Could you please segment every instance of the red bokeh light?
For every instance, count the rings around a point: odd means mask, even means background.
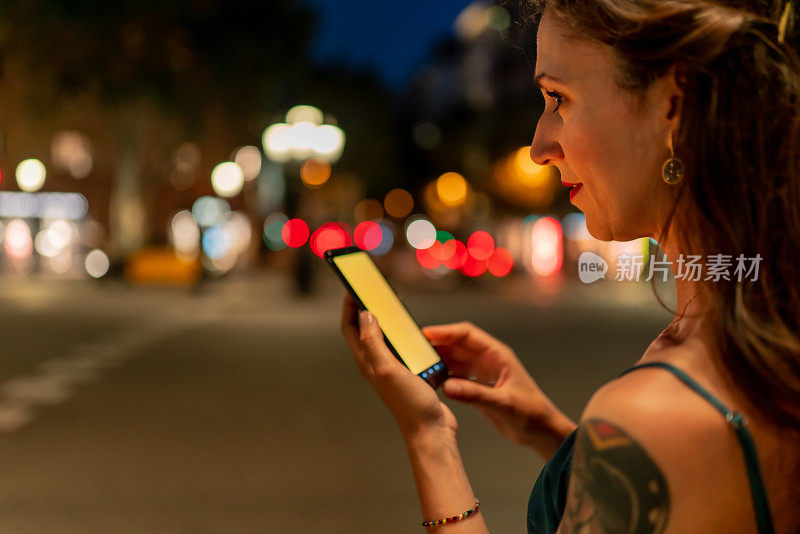
[[[440,257],[441,257],[441,250],[442,244],[436,240],[432,246],[426,249],[417,249],[416,252],[417,259],[421,266],[428,269],[435,269],[442,264]]]
[[[533,244],[532,257],[532,268],[537,275],[544,277],[552,276],[561,270],[563,258],[563,231],[560,222],[556,219],[552,217],[543,217],[533,224],[531,239]]]
[[[379,246],[383,238],[383,231],[380,226],[380,225],[372,221],[365,221],[356,226],[353,236],[356,246],[364,250],[373,250]]]
[[[325,223],[312,233],[309,243],[312,252],[321,258],[327,250],[346,247],[352,245],[352,241],[348,233],[337,223]]]
[[[495,276],[500,277],[508,275],[511,271],[513,267],[513,259],[511,254],[508,250],[498,247],[494,251],[488,262],[488,271]]]
[[[297,248],[303,246],[309,238],[309,227],[302,219],[294,218],[285,223],[282,229],[282,240],[290,247]]]
[[[464,274],[471,277],[476,277],[482,275],[486,270],[488,265],[488,261],[475,258],[471,254],[467,254],[466,260],[460,270]]]
[[[469,255],[478,260],[488,260],[494,251],[495,247],[495,242],[493,237],[488,233],[484,231],[475,231],[469,238],[467,242],[467,248],[469,252]]]
[[[462,268],[467,260],[468,254],[467,248],[465,244],[459,240],[451,239],[444,245],[447,247],[451,247],[453,251],[451,255],[444,262],[447,267],[454,270]]]

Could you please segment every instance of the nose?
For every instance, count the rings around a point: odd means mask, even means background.
[[[542,114],[537,124],[533,140],[531,144],[530,155],[532,160],[539,165],[554,165],[562,160],[564,155],[560,144],[556,139],[555,133],[558,125],[554,124],[555,120]]]

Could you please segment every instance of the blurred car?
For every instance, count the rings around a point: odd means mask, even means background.
[[[203,275],[203,267],[198,259],[186,259],[178,256],[170,246],[152,246],[140,249],[129,257],[124,266],[124,277],[129,283],[143,285],[170,285],[193,286],[199,283]]]

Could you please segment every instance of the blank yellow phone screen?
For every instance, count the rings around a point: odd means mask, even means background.
[[[440,357],[416,324],[382,274],[366,252],[356,252],[349,254],[334,256],[333,260],[363,304],[376,318],[386,337],[412,372],[418,374],[440,361]]]

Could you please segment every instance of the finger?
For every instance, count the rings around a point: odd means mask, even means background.
[[[462,402],[495,406],[502,404],[502,395],[493,387],[469,380],[456,378],[448,378],[443,385],[443,392],[448,397]]]
[[[371,367],[366,361],[360,341],[359,327],[358,322],[358,310],[351,296],[349,294],[345,296],[343,307],[341,328],[347,344],[355,357],[356,363],[360,371],[367,376],[371,371]]]
[[[491,347],[491,346],[500,342],[486,332],[469,322],[459,322],[450,324],[426,326],[422,329],[425,336],[434,344],[456,345],[461,345],[471,350],[480,350]]]
[[[397,366],[404,367],[394,356],[385,343],[383,333],[379,326],[377,319],[368,311],[362,311],[359,315],[359,325],[360,329],[359,340],[362,347],[363,347],[366,358],[376,372],[386,371],[393,369]]]

